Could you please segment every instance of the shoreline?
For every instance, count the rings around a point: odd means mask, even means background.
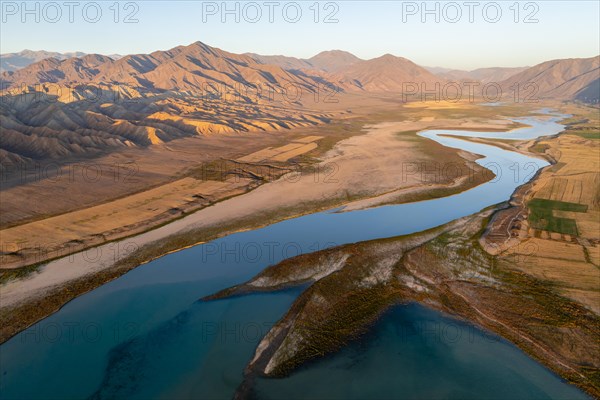
[[[50,302],[49,308],[43,311],[38,319],[6,338],[2,338],[2,343],[14,335],[59,310],[71,301],[103,284],[114,280],[133,269],[171,253],[180,251],[204,242],[199,241],[180,247],[165,251],[159,249],[154,256],[142,261],[137,260],[129,265],[127,257],[122,258],[117,262],[93,275],[93,279],[89,281],[89,276],[84,276],[76,282],[70,282],[76,288],[69,293],[65,293],[64,287],[58,287],[46,300]],[[476,318],[470,318],[451,312],[450,315],[490,330],[505,338],[529,355],[569,382],[585,390],[586,386],[564,374],[554,365],[557,360],[543,357],[531,350],[530,346],[522,344],[520,340],[512,340],[499,330],[491,328],[489,324],[484,324]],[[552,164],[537,171],[529,182],[516,188],[507,201],[487,208],[484,210],[493,210],[485,226],[485,232],[489,228],[494,218],[501,212],[519,206],[512,203],[517,198],[522,198],[521,192],[529,185],[533,185],[544,170],[556,164],[556,160],[546,154],[544,158]],[[212,238],[222,237],[237,232],[255,229],[265,226],[270,225],[272,221],[263,221],[262,225],[248,225],[240,229],[228,231],[222,231],[220,235]],[[334,208],[330,206],[322,206],[322,208],[311,208],[305,209],[303,214],[291,214],[283,219],[275,219],[279,221]],[[559,136],[561,134],[537,138],[533,141],[522,141],[528,144],[526,148],[531,149],[539,141]],[[179,234],[189,236],[194,231],[180,231]],[[540,154],[525,152],[530,156],[540,157]],[[359,203],[374,199],[369,198],[350,203]],[[56,306],[52,311],[47,311],[52,307],[51,303]],[[23,309],[22,312],[26,314],[29,310]],[[177,235],[172,235],[164,238],[168,239]],[[443,307],[438,310],[448,312]],[[430,306],[426,301],[423,305]],[[527,336],[523,338],[531,341]],[[537,346],[537,342],[530,342]],[[73,292],[77,293],[73,297]],[[4,311],[2,317],[4,320]]]
[[[406,245],[401,251],[400,260],[405,260],[405,254],[410,254],[408,263],[413,266],[407,269],[424,283],[430,281],[417,270],[413,271],[422,254],[430,243],[437,243],[440,237],[466,226],[475,232],[463,245],[471,246],[470,242],[488,232],[497,214],[519,206],[511,204],[513,199],[527,189],[528,183],[519,187],[509,201],[494,205],[474,214],[422,232],[344,245],[310,254],[301,255],[282,262],[262,271],[247,281],[204,297],[199,301],[213,301],[226,298],[286,290],[302,285],[308,285],[308,291],[292,305],[290,309],[257,346],[262,349],[247,366],[244,380],[238,388],[240,394],[252,389],[252,381],[256,376],[277,377],[286,376],[307,363],[318,361],[320,357],[308,359],[302,362],[290,361],[281,366],[275,364],[270,370],[266,370],[289,336],[295,337],[301,333],[319,331],[319,326],[309,324],[310,319],[302,324],[304,331],[282,332],[291,320],[295,320],[317,311],[312,308],[308,312],[303,308],[315,302],[310,300],[312,285],[321,285],[321,281],[329,280],[328,285],[334,284],[335,271],[323,278],[296,280],[264,286],[257,286],[252,282],[276,278],[277,283],[281,279],[281,275],[274,275],[277,268],[279,274],[291,274],[295,266],[303,270],[315,268],[319,263],[314,260],[326,254],[334,258],[342,254],[350,254],[354,257],[381,257],[382,248],[391,243],[416,242]],[[399,297],[390,303],[385,302],[383,308],[377,311],[371,322],[348,336],[352,340],[380,320],[380,316],[395,304],[414,302],[499,336],[544,366],[556,376],[592,396],[597,396],[599,389],[589,377],[582,374],[572,360],[568,360],[542,339],[532,336],[532,332],[521,332],[518,325],[526,321],[507,314],[496,315],[493,311],[494,300],[485,300],[467,290],[463,293],[455,292],[451,289],[455,284],[457,289],[462,285],[461,281],[449,281],[443,284],[438,293],[392,289],[392,296],[395,292]],[[530,283],[540,283],[517,272],[502,272],[496,277],[504,284],[517,284],[517,288],[528,288]],[[543,299],[547,296],[559,302],[561,307],[583,307],[569,300],[557,297],[551,290],[542,286],[535,291],[535,298]],[[317,347],[326,357],[335,354],[336,348],[322,347],[322,343]],[[483,293],[487,290],[499,290],[482,284],[474,293]],[[426,258],[439,264],[441,255],[436,250],[431,253],[435,259]],[[573,316],[589,322],[590,313],[577,314]],[[355,268],[356,262],[349,261],[344,268]],[[554,323],[551,318],[543,321],[549,328]],[[331,300],[325,299],[323,304],[336,304]],[[321,288],[312,292],[324,294]],[[553,338],[551,334],[547,338],[552,343]],[[336,314],[335,310],[324,311]],[[582,323],[574,326],[587,326]],[[524,305],[530,300],[525,298]],[[483,220],[484,225],[478,228]],[[284,347],[289,348],[289,342]]]
[[[96,248],[100,251],[106,247],[116,245],[119,252],[112,260],[105,258],[99,260],[100,268],[96,265],[88,266],[89,271],[32,289],[25,287],[20,289],[22,295],[15,298],[14,291],[15,285],[21,285],[42,274],[52,279],[61,275],[46,270],[62,263],[64,271],[79,261],[85,265],[86,261],[78,256],[82,253],[76,253],[42,265],[40,271],[34,271],[32,277],[21,280],[13,280],[0,286],[2,301],[0,315],[4,328],[0,336],[0,343],[5,342],[18,333],[59,310],[64,304],[120,276],[137,267],[148,263],[169,253],[181,251],[197,244],[242,231],[256,229],[277,222],[346,205],[352,205],[356,200],[338,197],[324,201],[316,201],[286,210],[274,209],[265,217],[264,213],[249,220],[237,221],[224,229],[220,228],[217,232],[209,232],[198,226],[195,233],[193,222],[185,223],[186,219],[221,207],[229,201],[243,202],[247,196],[261,190],[269,192],[275,182],[270,182],[249,192],[218,203],[141,234],[100,245]],[[369,135],[383,128],[378,125],[365,134],[342,140],[327,155],[339,153],[338,147],[356,138],[370,140]],[[200,232],[201,237],[187,243],[177,244],[165,248],[164,243],[170,241],[177,241],[177,236],[186,236],[185,240]],[[147,254],[140,258],[120,247],[122,244],[126,247],[133,242],[137,249]],[[397,131],[405,130],[406,122],[391,124],[391,136],[395,136]],[[427,191],[426,184],[405,189],[408,196],[416,190]],[[426,123],[407,123],[411,125],[418,124],[426,126],[421,129],[429,129],[430,122]],[[359,201],[372,198],[373,194],[363,197]],[[383,124],[384,128],[390,129],[389,125]],[[7,303],[7,294],[12,297]],[[284,210],[284,218],[280,217]],[[327,162],[327,157],[321,162]]]
[[[495,300],[477,300],[478,295],[465,291],[452,301],[452,295],[443,301],[413,295],[413,301],[494,333],[518,348],[547,368],[556,376],[579,388],[593,397],[598,396],[600,389],[594,375],[594,364],[584,367],[572,357],[584,348],[587,342],[579,337],[572,343],[573,349],[555,348],[556,332],[563,329],[552,308],[561,309],[573,325],[572,329],[597,337],[597,333],[586,331],[588,324],[599,326],[598,314],[585,305],[546,286],[543,279],[510,269],[498,271],[498,279],[505,284],[518,286],[515,294],[534,286],[541,286],[534,291],[540,308],[551,313],[540,321],[549,329],[548,334],[518,327],[528,319],[495,312],[488,308]],[[302,361],[302,345],[298,356],[295,349],[289,356],[282,356],[282,348],[294,348],[290,338],[300,335],[303,331],[289,331],[290,321],[307,318],[305,314],[317,312],[313,307],[306,311],[311,301],[304,297],[293,304],[288,312],[262,340],[253,360],[246,367],[246,378],[239,387],[236,396],[252,390],[252,382],[256,376],[286,376],[290,372],[312,360]],[[523,209],[527,207],[526,199],[541,178],[555,167],[558,162],[551,154],[537,154],[532,150],[539,142],[555,140],[567,131],[520,142],[525,149],[515,148],[517,152],[545,159],[551,164],[539,169],[530,181],[516,188],[507,201],[490,207],[491,213],[484,219],[485,223],[472,238],[490,257],[497,258],[483,242],[490,233],[499,228],[496,220],[502,218],[504,214],[516,213],[510,224],[523,213]],[[293,280],[281,283],[281,276],[286,276],[294,265],[302,266],[301,270],[316,268],[312,257],[298,256],[291,260],[285,260],[268,270],[264,270],[247,281],[202,298],[204,302],[254,293],[288,289],[307,282]],[[373,247],[375,253],[368,257],[378,258],[377,246],[395,240],[400,241],[408,239],[409,235],[345,245],[315,253],[314,257],[330,254],[355,254],[354,247]],[[309,280],[310,285],[319,286],[321,279],[330,281],[327,285],[331,286],[334,282],[335,270],[330,276]],[[322,347],[323,343],[315,343],[322,353],[328,354],[337,348]],[[513,301],[529,307],[527,298],[517,297]],[[504,254],[497,260],[501,263],[510,262],[510,255]],[[308,325],[307,332],[319,330],[319,325]],[[264,282],[270,279],[279,283],[263,287]],[[421,250],[415,250],[417,255],[412,263],[415,268]],[[475,221],[477,216],[485,214],[483,210],[469,217]],[[483,286],[479,290],[482,294],[489,289]],[[314,293],[323,294],[323,289],[315,289]],[[459,220],[447,223],[447,227],[456,224]],[[442,253],[436,255],[437,250],[432,253],[433,257],[441,257]],[[332,300],[325,299],[323,304],[332,304]],[[511,233],[507,231],[507,240],[511,240]],[[355,268],[351,261],[346,268]],[[322,312],[336,313],[325,308]],[[255,286],[254,281],[261,282],[261,286]],[[421,236],[427,232],[411,234]],[[298,340],[310,341],[310,337]],[[440,239],[432,239],[435,244]],[[278,268],[277,276],[274,268]],[[276,360],[284,364],[279,365]]]

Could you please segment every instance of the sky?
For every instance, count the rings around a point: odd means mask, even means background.
[[[504,67],[529,66],[552,59],[563,58],[590,57],[600,54],[600,1],[455,1],[295,1],[152,1],[76,1],[59,0],[47,2],[0,1],[0,53],[16,52],[26,49],[64,52],[81,51],[88,53],[113,54],[149,53],[199,41],[235,53],[280,54],[303,58],[308,58],[322,51],[335,49],[346,50],[364,59],[375,58],[388,53],[410,59],[420,65],[472,70],[476,68],[500,66]]]

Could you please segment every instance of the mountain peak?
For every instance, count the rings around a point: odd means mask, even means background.
[[[358,62],[337,72],[334,80],[341,86],[350,90],[356,90],[376,92],[402,92],[406,82],[420,82],[430,84],[439,82],[438,78],[425,69],[417,65],[406,59],[389,54],[386,54],[377,58]]]
[[[389,62],[395,62],[402,61],[404,62],[409,61],[409,62],[411,61],[403,57],[396,56],[392,54],[388,53],[387,53],[383,55],[372,60],[379,60]]]
[[[319,53],[311,58],[317,58],[319,57],[328,55],[333,56],[346,56],[354,58],[358,58],[356,56],[349,52],[342,50],[336,49],[332,49],[334,50],[326,50]]]
[[[307,60],[309,62],[315,67],[327,72],[332,72],[352,65],[362,60],[351,53],[340,50],[330,50],[328,51],[324,51]]]
[[[196,41],[194,42],[189,45],[184,47],[193,47],[193,46],[202,48],[207,49],[205,48],[212,49],[214,48],[201,41]]]

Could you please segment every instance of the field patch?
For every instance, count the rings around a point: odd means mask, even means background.
[[[256,163],[266,161],[285,162],[292,158],[306,153],[317,148],[318,146],[315,142],[324,138],[321,136],[313,136],[315,135],[292,140],[291,143],[275,148],[269,147],[258,151],[237,159],[238,162]]]
[[[562,211],[583,213],[587,212],[588,206],[583,204],[536,198],[527,203],[530,211],[529,218],[532,227],[536,229],[578,236],[577,224],[575,219],[560,217],[556,216],[554,211]]]

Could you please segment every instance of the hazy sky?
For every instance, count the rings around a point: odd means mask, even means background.
[[[264,54],[280,54],[308,58],[323,50],[340,49],[349,51],[362,58],[373,58],[388,53],[408,58],[422,65],[469,69],[493,66],[525,66],[556,58],[591,57],[600,53],[599,1],[546,1],[526,2],[504,1],[409,2],[399,1],[341,1],[329,2],[301,1],[212,2],[194,1],[149,1],[119,2],[115,8],[115,1],[75,1],[67,6],[64,0],[53,2],[28,2],[24,8],[21,1],[1,1],[0,53],[16,52],[24,49],[114,54],[148,53],[198,41],[236,53],[253,52]],[[425,15],[424,7],[432,12]]]

